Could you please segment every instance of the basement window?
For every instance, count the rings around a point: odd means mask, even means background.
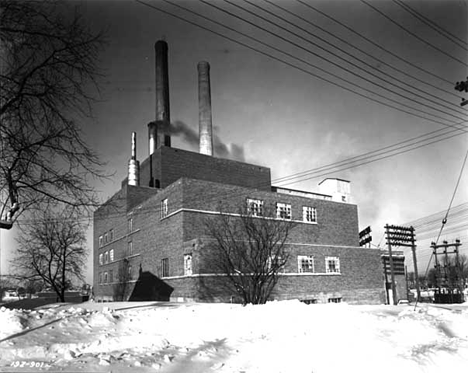
[[[185,254],[184,257],[184,275],[188,276],[192,275],[192,254]]]
[[[342,299],[341,297],[331,297],[333,298],[328,298],[328,303],[341,303]]]
[[[307,206],[303,206],[303,220],[304,222],[315,223],[317,222],[317,215],[316,208],[311,207]]]
[[[168,213],[168,200],[167,198],[161,201],[160,214],[161,219],[167,217]]]
[[[282,203],[276,203],[276,210],[277,218],[290,220],[291,218],[291,206],[290,204]]]
[[[313,273],[314,271],[314,260],[313,256],[298,256],[298,272],[301,273]]]
[[[339,258],[337,257],[326,257],[325,262],[326,260],[326,273],[340,273],[340,265]]]
[[[254,199],[247,198],[247,212],[253,216],[263,216],[263,202],[262,200]]]

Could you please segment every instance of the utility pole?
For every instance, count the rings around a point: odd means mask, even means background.
[[[411,231],[411,244],[413,259],[414,270],[415,278],[416,285],[417,297],[416,301],[419,302],[421,297],[420,293],[420,289],[418,271],[416,253],[416,247],[415,240],[414,229],[411,225],[410,229]]]
[[[397,303],[397,297],[395,284],[394,267],[392,253],[392,245],[391,245],[389,225],[388,224],[384,227],[386,228],[387,238],[387,243],[389,254],[390,273],[391,275],[391,288],[392,292],[393,304],[396,305]]]

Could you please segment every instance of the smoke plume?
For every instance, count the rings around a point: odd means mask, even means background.
[[[214,151],[214,155],[221,158],[227,158],[233,160],[244,162],[245,160],[244,154],[244,150],[243,146],[232,143],[229,146],[221,141],[221,139],[215,134],[213,134]],[[198,149],[199,141],[199,133],[185,123],[181,121],[176,121],[171,123],[170,130],[170,134],[179,137],[183,141],[192,146]]]

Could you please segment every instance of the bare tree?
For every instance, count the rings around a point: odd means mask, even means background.
[[[70,3],[51,0],[45,1],[26,0],[22,1],[2,0],[0,10],[0,189],[0,228],[9,229],[21,213],[34,208],[42,201],[50,199],[74,206],[97,206],[97,200],[89,181],[89,177],[100,178],[104,177],[100,160],[84,141],[80,128],[80,121],[92,119],[91,107],[99,93],[97,80],[100,75],[96,65],[98,55],[103,46],[103,37],[101,33],[93,33],[86,27],[77,9],[69,9]]]
[[[127,299],[130,286],[129,285],[130,278],[129,267],[129,260],[126,258],[124,258],[119,265],[116,284],[114,284],[113,289],[113,295],[115,301],[123,301]]]
[[[83,224],[79,219],[75,211],[65,208],[60,215],[52,209],[41,214],[36,212],[32,221],[23,227],[22,236],[18,239],[19,247],[15,257],[11,262],[17,277],[29,281],[39,279],[43,281],[46,286],[50,286],[56,293],[61,302],[65,302],[65,291],[75,279],[84,281],[84,272],[86,265],[87,252],[85,248],[86,243],[85,228]]]
[[[226,276],[232,289],[240,296],[244,304],[264,304],[268,299],[277,283],[279,274],[288,260],[289,255],[285,249],[285,245],[291,230],[295,225],[291,220],[278,219],[262,210],[261,216],[254,216],[248,209],[243,209],[237,214],[231,214],[222,212],[216,217],[205,221],[206,233],[210,241],[203,251],[204,258],[209,267]]]

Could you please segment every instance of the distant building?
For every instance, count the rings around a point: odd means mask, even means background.
[[[133,136],[128,178],[122,181],[121,189],[94,213],[94,295],[96,300],[114,300],[123,282],[131,284],[125,288],[124,298],[133,300],[216,301],[237,301],[236,294],[228,293],[222,285],[226,278],[205,265],[200,255],[206,242],[203,225],[203,218],[218,214],[221,202],[225,213],[237,213],[239,207],[246,204],[258,213],[263,208],[275,209],[280,218],[293,220],[298,223],[291,233],[287,245],[290,258],[272,295],[272,299],[299,299],[310,302],[384,303],[386,298],[380,250],[359,247],[359,232],[357,206],[351,203],[350,182],[338,179],[326,179],[320,184],[321,194],[271,186],[270,168],[214,157],[211,130],[211,108],[209,82],[209,65],[204,62],[199,64],[200,154],[171,147],[167,71],[167,45],[161,41],[156,44],[156,121],[148,124],[150,156],[140,165],[136,158],[136,142]]]

